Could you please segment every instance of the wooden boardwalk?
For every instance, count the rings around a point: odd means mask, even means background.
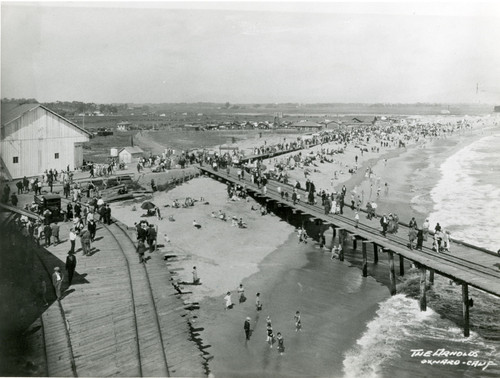
[[[189,322],[190,313],[171,284],[171,275],[161,253],[157,251],[150,254],[148,265],[139,264],[133,240],[125,225],[116,222],[108,226],[99,224],[95,240],[92,244],[92,256],[82,256],[79,240],[76,247],[77,265],[72,285],[68,287],[66,277],[63,287],[69,289],[61,301],[54,300],[50,277],[54,267],[58,265],[66,276],[64,264],[69,248],[68,234],[71,223],[60,223],[60,244],[37,249],[37,255],[46,272],[49,305],[41,316],[48,376],[206,376],[205,365],[208,353],[201,351],[192,337]],[[18,214],[35,215],[21,210],[10,209]],[[11,216],[2,215],[2,221],[10,220]]]
[[[391,251],[436,272],[460,282],[465,283],[494,295],[500,296],[500,270],[494,265],[500,262],[500,258],[463,246],[459,248],[467,250],[458,254],[438,253],[431,250],[428,246],[423,247],[423,251],[411,250],[406,247],[407,238],[394,235],[383,236],[378,228],[373,227],[364,220],[360,220],[360,225],[356,229],[354,219],[346,216],[326,214],[320,206],[312,205],[302,202],[294,204],[281,198],[277,190],[279,183],[269,180],[267,187],[267,191],[265,195],[258,187],[247,180],[239,181],[236,175],[219,170],[215,171],[208,167],[199,167],[202,171],[214,178],[234,184],[245,185],[248,191],[253,195],[264,199],[271,204],[290,208],[290,210],[312,220],[320,221],[335,228],[347,231],[351,235],[363,241],[375,244],[380,250]],[[400,227],[400,234],[407,235],[406,229]]]

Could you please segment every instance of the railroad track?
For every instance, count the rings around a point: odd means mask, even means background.
[[[169,286],[169,276],[163,264],[152,264],[147,268],[139,263],[134,244],[125,226],[116,221],[112,225],[99,224],[98,236],[107,241],[104,245],[97,241],[91,252],[98,253],[94,258],[81,257],[77,269],[82,269],[90,276],[90,282],[75,273],[76,285],[84,283],[92,285],[78,286],[79,296],[71,296],[47,307],[41,318],[43,342],[48,376],[91,376],[95,375],[154,376],[205,376],[206,362],[213,357],[202,347],[202,343],[193,336],[193,327],[190,321],[189,311],[192,307],[183,302],[178,296],[165,290],[165,284]],[[63,262],[56,257],[65,254],[66,247],[62,244],[50,253],[38,247],[36,254],[46,275],[47,290],[52,293],[51,275],[54,266],[61,266]],[[7,208],[14,213],[1,215],[0,226],[23,215],[36,219],[38,215],[16,208]],[[48,299],[52,300],[54,296],[50,294]]]
[[[101,224],[102,228],[106,230],[111,237],[116,241],[125,263],[129,279],[129,286],[132,299],[137,348],[138,372],[138,376],[170,376],[169,368],[163,343],[163,337],[158,317],[158,313],[152,291],[150,279],[146,268],[143,264],[139,264],[137,256],[135,252],[136,247],[134,243],[127,232],[115,222],[110,225]],[[132,255],[125,251],[134,251]]]

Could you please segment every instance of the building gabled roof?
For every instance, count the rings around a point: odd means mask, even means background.
[[[131,155],[136,154],[141,154],[145,152],[139,147],[135,146],[127,146],[129,147],[124,147],[120,149],[118,153],[120,153],[125,150],[131,154]]]
[[[46,107],[42,105],[37,103],[25,104],[20,105],[16,103],[1,103],[1,127],[3,127],[18,119],[23,116],[26,112],[32,111],[40,107],[56,116],[90,137],[92,137],[91,133],[74,123]]]

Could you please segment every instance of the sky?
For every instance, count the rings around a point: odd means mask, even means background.
[[[63,101],[79,101],[101,103],[225,102],[236,103],[330,103],[334,102],[389,103],[439,102],[444,103],[500,103],[500,2],[416,2],[353,3],[323,2],[316,3],[266,2],[164,2],[146,3],[124,2],[44,2],[26,3],[1,1],[1,98],[35,98],[40,102]]]

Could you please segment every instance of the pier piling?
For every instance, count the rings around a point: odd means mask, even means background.
[[[469,301],[468,288],[468,284],[466,283],[462,283],[462,291],[463,313],[463,321],[464,333],[464,337],[469,337],[470,335],[470,329],[469,308]]]
[[[401,255],[399,255],[399,262],[400,276],[404,276],[405,273],[404,268],[404,257]]]
[[[373,242],[374,258],[374,264],[377,264],[378,262],[378,245],[374,243]]]
[[[423,265],[419,267],[420,273],[420,311],[426,311],[426,269]]]
[[[396,293],[396,278],[394,260],[394,255],[393,251],[389,250],[388,251],[389,264],[390,276],[390,291],[391,295],[395,295]]]
[[[362,270],[363,277],[367,277],[367,243],[371,243],[368,241],[363,241],[362,244],[362,255],[363,259]]]
[[[434,269],[429,269],[429,285],[433,285],[434,283]]]

